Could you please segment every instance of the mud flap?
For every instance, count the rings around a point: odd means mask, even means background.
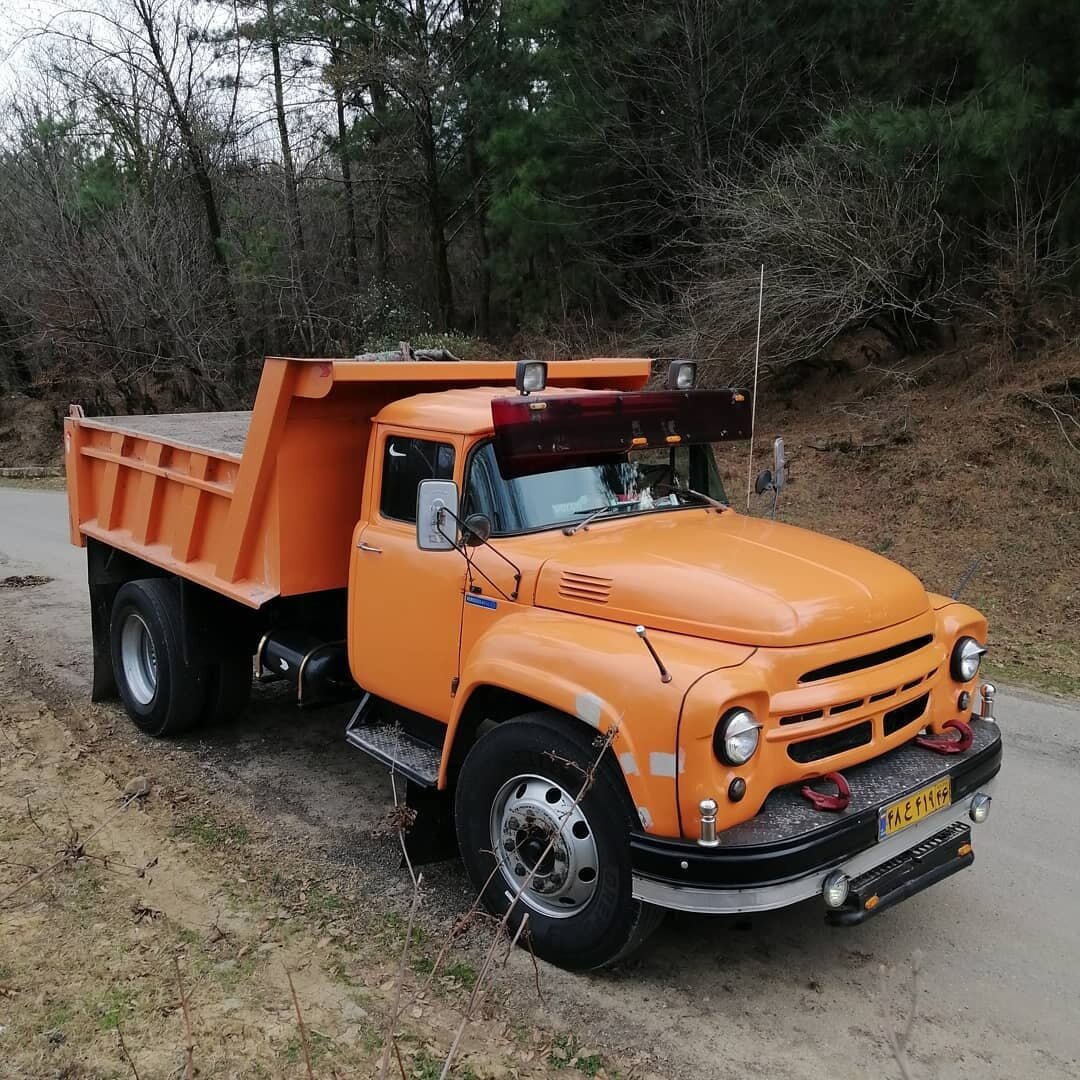
[[[113,668],[110,639],[110,621],[113,602],[121,583],[110,580],[108,564],[109,548],[93,540],[89,540],[87,546],[87,569],[91,619],[93,670],[91,700],[95,703],[117,699],[119,695]]]
[[[406,805],[417,814],[405,837],[405,849],[414,867],[457,858],[458,850],[452,810],[452,797],[449,792],[420,786],[408,780],[406,788]]]

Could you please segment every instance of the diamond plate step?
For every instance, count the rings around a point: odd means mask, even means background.
[[[391,722],[378,722],[364,724],[350,725],[346,732],[346,739],[352,745],[422,787],[433,788],[437,784],[442,754],[442,747],[431,744],[403,730],[399,724]]]

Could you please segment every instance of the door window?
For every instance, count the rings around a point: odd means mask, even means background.
[[[453,479],[455,448],[450,444],[389,434],[384,443],[384,456],[382,476],[380,511],[383,517],[410,523],[416,522],[417,485],[424,479]]]

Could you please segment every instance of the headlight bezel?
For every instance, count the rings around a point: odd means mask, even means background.
[[[714,755],[723,763],[732,767],[744,766],[753,759],[760,746],[760,733],[762,726],[757,720],[753,712],[744,706],[736,706],[724,712],[714,730],[713,743]],[[748,753],[742,756],[729,750],[728,740],[746,736],[753,734],[753,744]]]
[[[987,650],[977,639],[969,635],[965,635],[957,639],[950,657],[950,673],[954,681],[960,683],[969,683],[977,677],[981,665],[981,661]],[[974,665],[969,674],[966,667],[973,661]]]

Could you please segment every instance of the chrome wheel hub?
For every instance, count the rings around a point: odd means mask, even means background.
[[[552,918],[563,918],[578,914],[593,898],[597,885],[599,861],[592,830],[580,806],[574,806],[574,797],[557,783],[538,775],[521,775],[507,781],[499,790],[492,805],[490,828],[492,846],[507,888],[506,896],[512,900],[521,888],[521,901],[534,910]]]
[[[152,638],[146,624],[138,614],[132,612],[126,616],[121,633],[121,663],[128,689],[137,703],[146,707],[152,702],[156,692],[158,680],[157,657]]]

